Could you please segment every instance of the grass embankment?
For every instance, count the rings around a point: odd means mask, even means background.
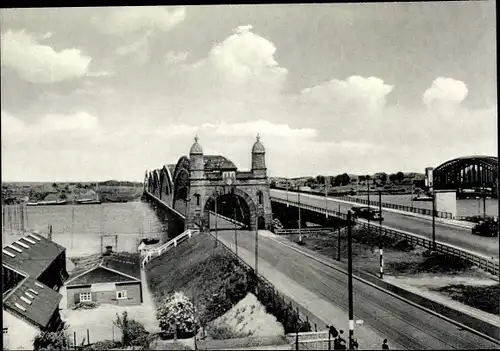
[[[488,280],[489,275],[471,264],[456,257],[428,251],[421,247],[415,247],[403,239],[388,237],[381,237],[384,249],[384,271],[386,275],[412,278],[427,277],[443,277],[460,278],[464,281],[470,280],[472,284],[452,284],[437,286],[432,286],[431,282],[425,288],[462,303],[489,313],[498,314],[500,290],[498,285],[480,285],[473,281]],[[353,228],[352,237],[353,266],[355,270],[361,270],[378,275],[379,269],[379,233],[369,231],[363,228]],[[338,246],[337,232],[327,234],[302,235],[305,246],[328,257],[337,258]],[[341,233],[341,243],[340,248],[342,261],[346,263],[347,255],[347,232],[343,229]],[[289,240],[297,242],[298,235],[288,235]]]
[[[252,289],[245,270],[233,255],[227,252],[221,245],[214,247],[214,241],[210,236],[202,234],[171,250],[166,254],[153,260],[147,267],[148,283],[156,305],[159,306],[165,297],[171,293],[181,291],[194,301],[198,319],[211,338],[231,338],[251,335],[250,329],[241,326],[255,323],[251,314],[244,314],[243,307],[239,310],[236,324],[226,323],[218,323],[212,326],[210,323],[230,311],[232,307],[242,301]],[[254,310],[258,304],[254,304]]]

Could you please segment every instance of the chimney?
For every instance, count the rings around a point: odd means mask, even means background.
[[[106,249],[106,251],[102,254],[106,256],[112,255],[110,254],[113,252],[112,249],[112,247],[113,246],[109,245],[105,247]]]

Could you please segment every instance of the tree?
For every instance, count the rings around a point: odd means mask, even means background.
[[[390,174],[389,177],[389,179],[391,183],[395,183],[397,179],[397,175],[395,174]]]
[[[49,332],[47,331],[41,332],[34,338],[33,342],[33,346],[34,350],[62,350],[70,348],[70,337],[67,331],[68,327],[67,325],[64,325],[62,329],[56,332]]]
[[[58,184],[54,182],[52,185],[52,189],[53,187],[56,191],[58,188]]]
[[[325,177],[321,175],[318,175],[316,178],[317,183],[320,184],[325,184]]]
[[[190,332],[195,328],[194,311],[194,305],[183,292],[175,292],[167,297],[162,304],[157,310],[157,318],[160,328],[165,331],[172,330],[172,329],[176,332]]]
[[[381,183],[384,184],[386,183],[387,179],[387,174],[383,172],[382,171],[379,175],[379,177],[378,177]]]
[[[270,183],[270,188],[276,188],[276,181],[274,180],[273,179]]]
[[[67,195],[63,193],[61,195],[60,193],[59,199],[62,200],[66,200],[67,199]]]
[[[334,178],[334,182],[333,185],[336,186],[340,186],[342,183],[342,175],[338,175]]]
[[[126,311],[123,311],[121,319],[118,314],[116,314],[117,320],[112,323],[121,330],[122,334],[122,346],[130,346],[137,345],[149,347],[148,343],[149,341],[149,334],[141,323],[137,321],[132,319],[128,319],[128,315]]]
[[[348,174],[347,173],[343,173],[341,176],[341,184],[345,186],[345,185],[349,185],[350,183],[350,178]]]
[[[367,178],[363,175],[360,175],[358,178],[359,182],[364,182],[366,179]]]
[[[397,175],[397,179],[401,185],[401,183],[402,183],[405,177],[404,173],[400,171],[398,173],[397,171],[396,177]]]

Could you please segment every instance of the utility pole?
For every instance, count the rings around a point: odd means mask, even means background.
[[[255,275],[258,276],[258,216],[256,216],[256,220],[255,235]]]
[[[328,218],[328,180],[328,176],[326,176],[325,179],[325,206],[326,212],[325,210],[326,218]]]
[[[367,176],[367,199],[369,209],[370,207],[370,187],[369,182],[370,178],[371,177]],[[368,215],[368,224],[370,224],[370,218]]]
[[[414,187],[414,183],[412,183],[411,192],[411,210],[413,210],[413,201]]]
[[[340,261],[341,259],[341,229],[339,226],[338,231],[337,240],[338,238],[337,247],[337,260]]]
[[[432,244],[434,252],[436,250],[435,225],[435,218],[436,212],[435,205],[436,207],[435,198],[435,191],[433,187],[432,192]]]
[[[218,239],[217,222],[217,198],[215,198],[215,217],[214,215],[215,223],[215,233],[216,237],[215,246],[216,248],[218,244]]]
[[[286,188],[287,204],[287,208],[289,205],[288,203],[289,199],[289,195],[288,197],[289,189],[289,180],[290,179],[286,178]]]
[[[236,217],[236,208],[233,208],[234,224],[235,242],[235,251],[237,258],[238,256],[238,249],[237,234]]]
[[[299,233],[299,242],[302,242],[301,227],[301,216],[300,199],[300,190],[299,188],[298,197],[298,211],[299,221],[298,225]]]
[[[383,279],[384,269],[383,253],[382,234],[382,210],[381,191],[379,191],[379,213],[380,217],[379,226],[379,242],[380,262],[380,279]]]
[[[349,302],[348,300],[349,312],[349,349],[352,349],[354,337],[354,323],[353,300],[353,283],[352,270],[353,266],[352,261],[352,214],[349,209],[347,216],[348,226],[348,296]]]
[[[486,193],[484,185],[484,182],[483,184],[483,218],[486,218]]]

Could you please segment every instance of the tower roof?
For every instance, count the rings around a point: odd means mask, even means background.
[[[263,145],[260,141],[260,135],[258,134],[256,139],[257,139],[253,146],[252,151],[252,153],[265,153],[265,149]]]
[[[195,141],[192,146],[190,150],[190,155],[197,154],[203,154],[203,150],[201,146],[198,142],[198,136],[196,135],[194,139]]]

